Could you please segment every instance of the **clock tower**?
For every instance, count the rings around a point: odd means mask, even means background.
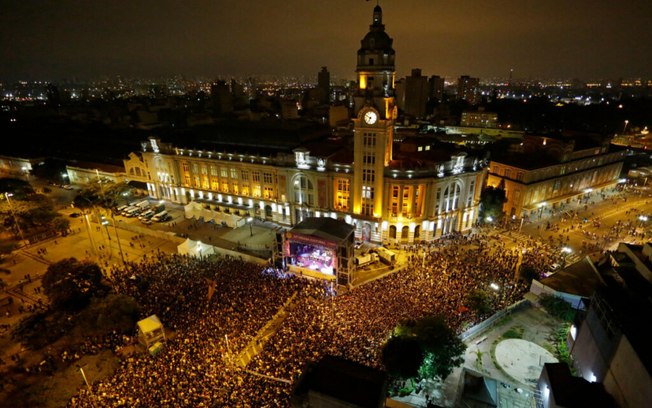
[[[394,86],[395,72],[394,63],[395,53],[392,47],[393,40],[388,36],[382,23],[382,9],[378,5],[374,8],[372,23],[369,31],[361,42],[361,47],[358,51],[357,70],[358,88],[354,95],[355,106],[354,129],[354,172],[352,193],[353,205],[353,212],[369,219],[383,217],[383,182],[384,169],[392,159],[392,150],[394,123],[397,113],[394,96]]]

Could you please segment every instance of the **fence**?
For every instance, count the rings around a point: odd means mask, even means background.
[[[494,326],[494,325],[505,317],[515,312],[532,306],[528,299],[523,299],[518,302],[511,305],[507,308],[496,313],[487,319],[472,327],[463,332],[460,336],[462,341],[466,341],[471,338],[489,328]]]
[[[154,237],[180,243],[184,241],[184,239],[176,235],[176,233],[172,232],[159,231],[146,228],[135,225],[131,225],[124,222],[118,219],[117,223],[117,227],[125,230],[140,234],[148,235]]]

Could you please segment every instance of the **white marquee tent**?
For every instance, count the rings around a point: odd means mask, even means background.
[[[177,247],[178,253],[182,255],[188,255],[198,257],[212,255],[217,253],[214,247],[210,245],[202,243],[201,241],[194,241],[188,238]]]
[[[203,219],[206,223],[211,221],[221,225],[223,223],[227,226],[233,228],[239,227],[246,224],[246,219],[240,215],[217,211],[205,208],[205,204],[193,201],[184,206],[185,219]]]

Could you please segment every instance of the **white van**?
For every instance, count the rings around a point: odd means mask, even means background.
[[[169,214],[165,210],[158,213],[151,217],[151,221],[158,222],[162,221],[162,220],[166,219],[167,215]]]
[[[149,209],[140,214],[138,218],[141,220],[149,219],[150,218],[155,215],[155,212],[153,210]]]
[[[143,200],[135,204],[135,206],[141,209],[145,209],[146,208],[150,205],[148,200]]]

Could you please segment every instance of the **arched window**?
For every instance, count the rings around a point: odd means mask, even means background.
[[[409,228],[408,226],[404,226],[401,231],[401,239],[403,240],[407,240],[409,236]]]
[[[389,229],[389,237],[393,239],[397,238],[396,237],[396,233],[397,229],[396,226],[392,225]]]
[[[459,183],[455,183],[450,185],[446,188],[442,197],[442,201],[440,204],[444,212],[453,211],[457,210],[459,207],[459,203],[461,191],[461,187]]]
[[[313,184],[304,174],[300,174],[294,177],[293,183],[294,199],[296,204],[305,204],[309,206],[314,206],[314,191]]]

